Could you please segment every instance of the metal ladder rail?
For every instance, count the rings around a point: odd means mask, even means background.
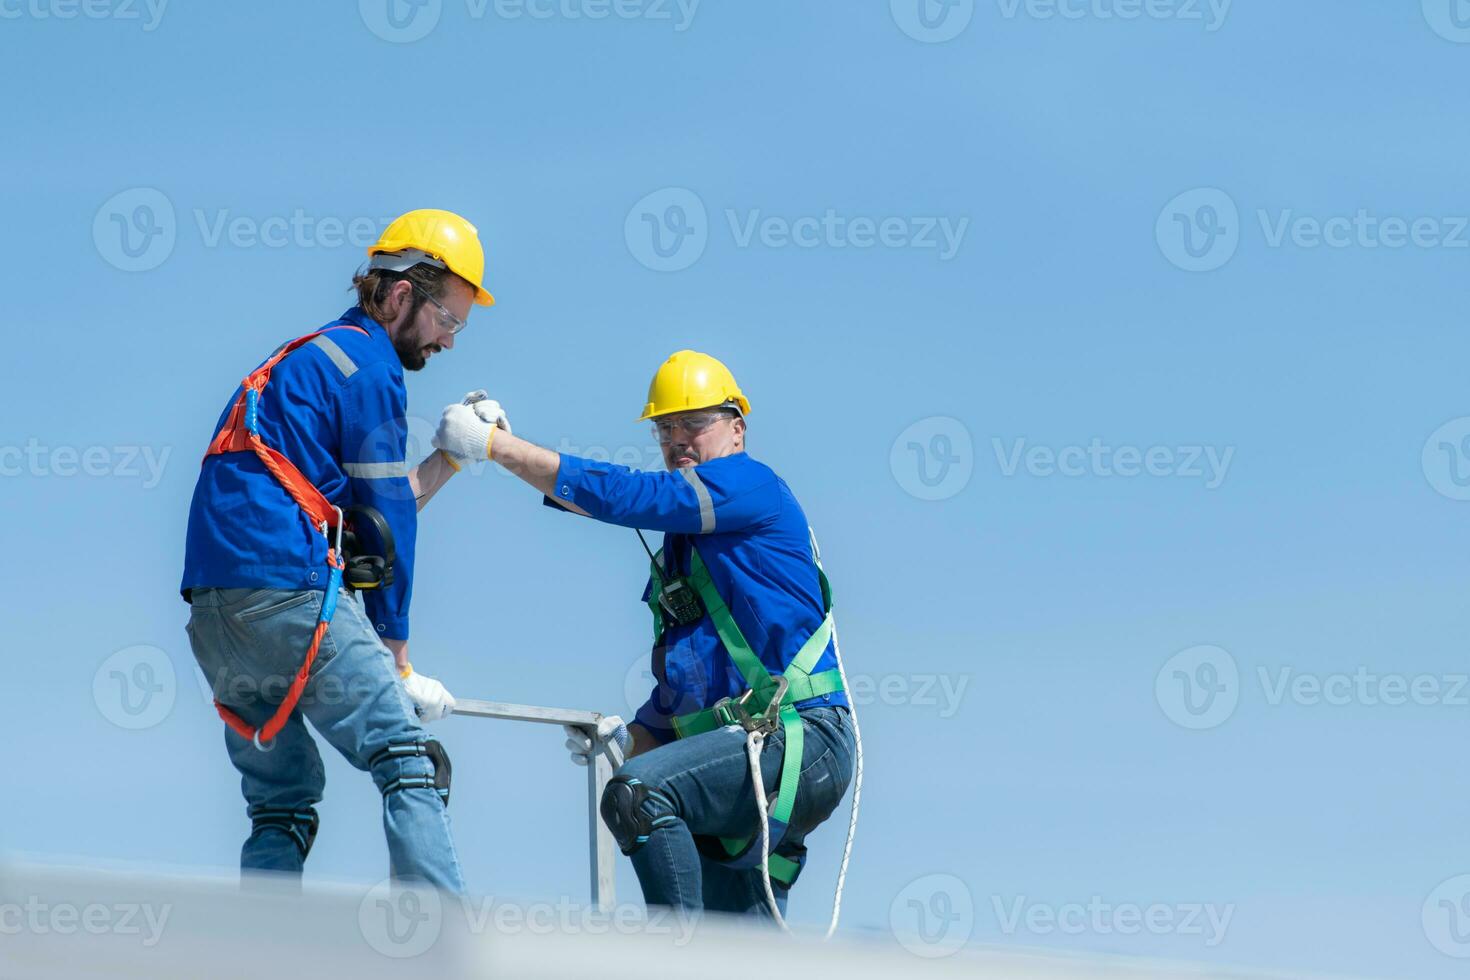
[[[604,715],[592,711],[457,698],[454,715],[563,726],[568,725],[579,728],[599,747],[587,769],[588,813],[588,834],[591,900],[600,912],[611,912],[615,903],[615,878],[617,847],[611,833],[600,820],[599,807],[602,792],[622,760],[616,744],[597,740],[597,728]]]

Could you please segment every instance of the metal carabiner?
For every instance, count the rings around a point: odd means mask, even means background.
[[[734,700],[725,699],[726,710],[746,732],[759,732],[764,735],[772,734],[779,725],[779,713],[790,683],[784,676],[777,676],[775,689],[765,707],[758,715],[751,715],[747,707],[750,699],[756,692],[753,688],[747,690]]]

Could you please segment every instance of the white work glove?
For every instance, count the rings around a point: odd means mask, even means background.
[[[462,403],[471,406],[482,421],[493,424],[510,434],[512,430],[506,413],[498,402],[488,397],[488,393],[482,389],[467,393]]]
[[[402,682],[415,707],[418,718],[427,723],[437,721],[451,714],[456,705],[455,700],[442,683],[436,679],[414,672],[410,664],[407,674],[402,677]]]
[[[578,766],[587,766],[595,752],[599,750],[602,743],[614,740],[620,751],[620,755],[625,757],[633,739],[622,718],[613,714],[602,718],[597,727],[597,742],[596,746],[583,729],[572,726],[562,726],[568,737],[565,745],[571,756],[571,761]]]
[[[464,404],[456,404],[445,407],[432,442],[433,446],[447,454],[459,466],[488,459],[489,441],[496,425],[482,420],[473,408]]]

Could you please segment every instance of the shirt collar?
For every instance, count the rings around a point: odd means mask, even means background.
[[[369,315],[359,306],[355,306],[345,311],[338,322],[352,324],[366,331],[371,342],[380,347],[384,352],[385,360],[391,360],[392,365],[399,366],[401,374],[401,366],[391,338],[388,334],[386,328],[374,318]]]
[[[343,313],[339,322],[351,323],[369,332],[370,335],[376,332],[386,337],[386,330],[380,323],[370,316],[359,306],[354,306]]]

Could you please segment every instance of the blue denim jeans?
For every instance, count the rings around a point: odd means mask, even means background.
[[[631,857],[647,904],[769,917],[760,868],[733,869],[700,853],[694,836],[740,838],[758,833],[759,820],[745,747],[746,733],[736,725],[727,727],[676,741],[629,760],[618,772],[643,780],[650,792],[642,807],[652,821],[669,817]],[[852,777],[855,745],[850,718],[845,708],[825,707],[803,710],[804,740],[798,794],[787,833],[776,852],[795,861],[805,855],[805,837],[836,810]],[[785,746],[784,732],[779,728],[766,740],[761,757],[762,776],[768,795],[777,791]],[[773,879],[771,886],[784,916],[788,890]]]
[[[367,618],[359,596],[343,590],[300,703],[279,735],[262,751],[224,725],[224,738],[230,759],[240,773],[253,829],[241,852],[242,871],[282,872],[299,876],[316,831],[315,804],[321,801],[325,780],[322,760],[305,720],[357,769],[368,771],[383,794],[383,819],[393,877],[418,879],[456,894],[464,889],[444,799],[429,785],[401,789],[399,783],[432,782],[436,766],[426,754],[389,754],[388,747],[425,746],[429,740],[400,681],[392,657]],[[194,655],[217,699],[255,727],[265,722],[274,712],[301,666],[321,609],[324,592],[265,589],[194,589],[188,632]]]

